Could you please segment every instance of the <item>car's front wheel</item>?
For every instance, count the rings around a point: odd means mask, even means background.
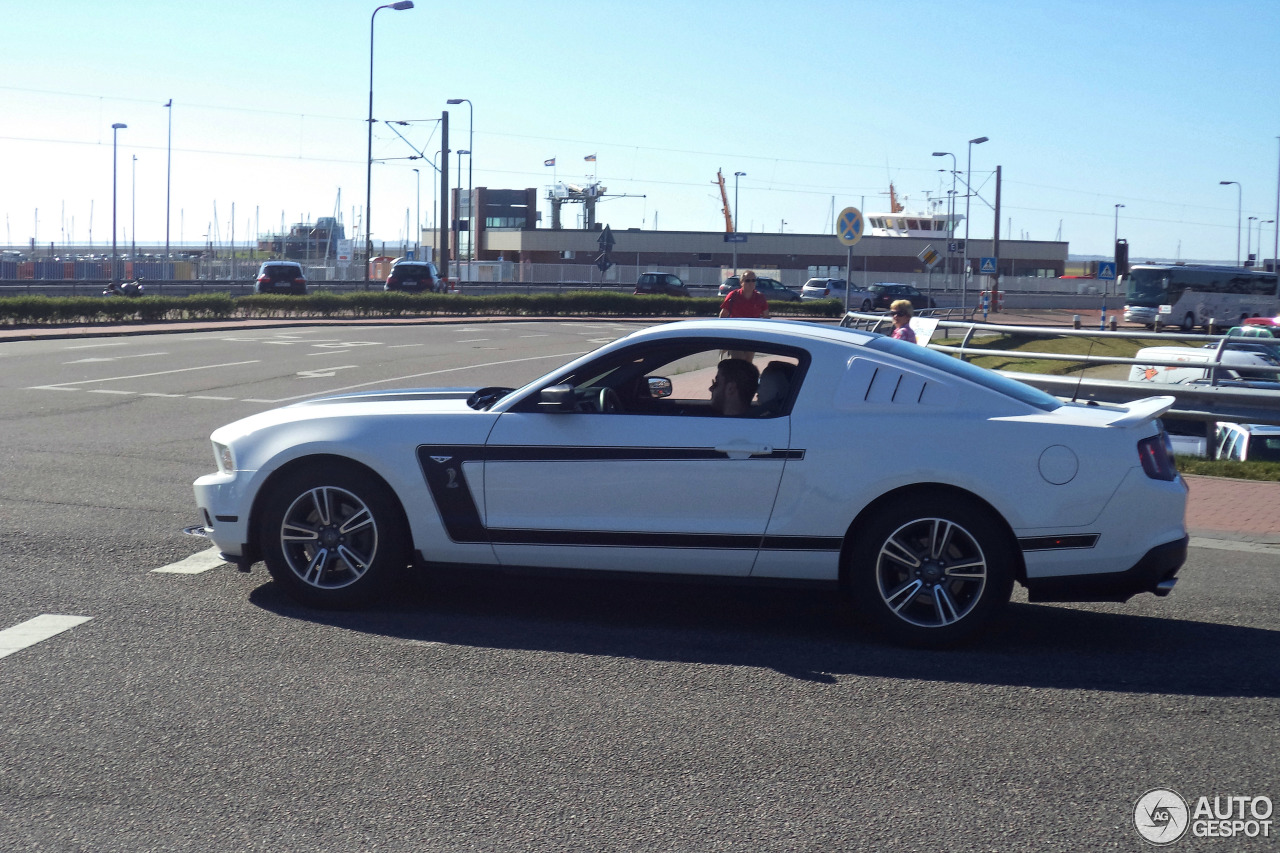
[[[859,527],[851,550],[848,579],[858,610],[895,641],[915,646],[946,647],[965,640],[986,625],[1008,601],[1012,590],[1014,557],[1009,540],[989,511],[945,496],[916,496],[881,506]]]
[[[313,607],[343,609],[364,604],[381,594],[408,564],[409,536],[401,507],[393,494],[379,479],[347,463],[318,461],[285,474],[263,499],[259,531],[261,552],[271,576],[294,598]]]

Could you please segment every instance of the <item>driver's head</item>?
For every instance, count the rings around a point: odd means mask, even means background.
[[[735,416],[747,413],[759,383],[759,371],[752,362],[735,358],[722,359],[717,366],[716,376],[710,388],[711,396],[710,401],[712,409],[719,415]]]

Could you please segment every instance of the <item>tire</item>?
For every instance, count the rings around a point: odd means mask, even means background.
[[[871,311],[873,307],[871,302],[868,300],[864,300],[861,307],[861,311],[864,313],[867,313]]]
[[[325,609],[348,609],[365,604],[379,597],[403,571],[409,559],[409,535],[401,505],[390,490],[371,475],[342,462],[317,461],[286,473],[262,500],[258,529],[260,549],[271,576],[291,597],[307,605]]]
[[[964,502],[964,497],[917,495],[880,506],[859,526],[849,556],[847,582],[859,612],[895,642],[918,647],[940,648],[956,645],[986,627],[1011,598],[1015,558],[1007,531],[988,510]]]
[[[1180,327],[1181,331],[1185,333],[1191,333],[1195,328],[1195,317],[1191,312],[1187,312],[1181,322]]]

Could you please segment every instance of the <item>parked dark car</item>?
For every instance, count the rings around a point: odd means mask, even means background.
[[[766,297],[770,301],[800,301],[801,297],[799,293],[787,287],[775,279],[758,276],[756,282],[756,290]],[[725,280],[719,288],[719,295],[724,298],[732,291],[739,288],[740,284],[738,276],[731,276]]]
[[[307,281],[302,267],[299,263],[286,261],[269,261],[261,264],[254,286],[254,293],[271,293],[286,292],[294,294],[305,294],[307,289]]]
[[[868,286],[867,291],[873,295],[874,301],[873,310],[888,310],[892,302],[902,299],[906,299],[910,301],[914,309],[937,308],[936,302],[913,286],[900,284],[886,283],[876,283]]]
[[[634,292],[636,294],[657,294],[687,297],[691,295],[687,285],[678,277],[672,274],[657,272],[646,272],[639,276]]]
[[[384,291],[429,292],[443,290],[437,268],[432,262],[420,261],[402,261],[393,265],[384,286]]]

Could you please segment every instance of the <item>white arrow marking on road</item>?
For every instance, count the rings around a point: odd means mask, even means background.
[[[227,563],[219,555],[219,549],[212,548],[205,551],[199,552],[175,563],[152,570],[153,573],[198,574]]]
[[[0,632],[0,657],[6,656],[54,636],[91,619],[93,617],[47,614],[43,614]]]
[[[299,371],[296,375],[306,378],[320,378],[331,377],[335,375],[336,371],[355,368],[357,366],[351,365],[346,366],[332,367],[331,368]]]

